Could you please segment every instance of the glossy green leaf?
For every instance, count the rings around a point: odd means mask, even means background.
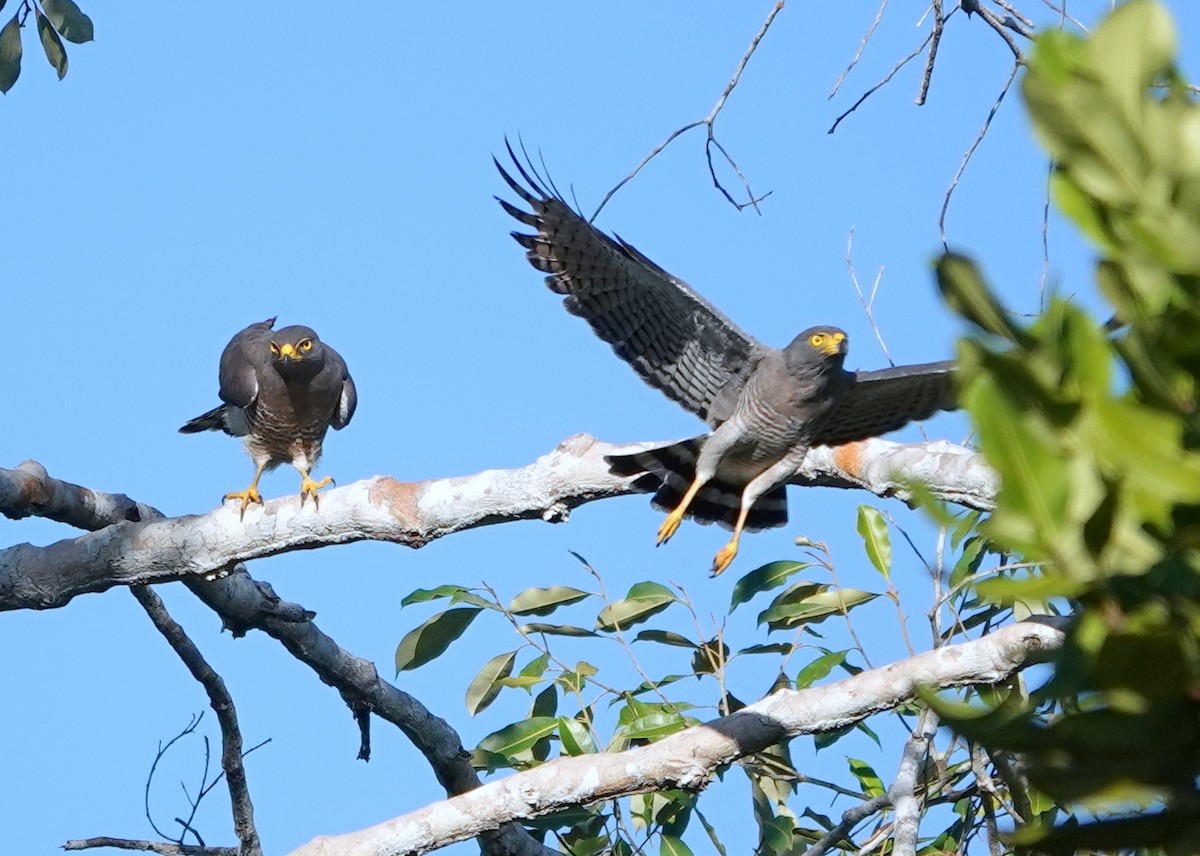
[[[492,657],[479,671],[467,689],[465,700],[468,712],[473,716],[486,709],[499,694],[501,687],[497,681],[510,675],[515,661],[516,650]]]
[[[59,81],[67,74],[68,61],[64,46],[58,34],[54,29],[44,14],[37,12],[37,27],[42,45],[48,61],[56,69]]]
[[[18,17],[15,15],[0,31],[0,92],[7,93],[15,83],[20,74],[20,66],[22,55],[22,47]]]
[[[409,633],[402,639],[396,650],[395,663],[397,672],[415,669],[441,655],[451,643],[462,635],[481,610],[474,608],[457,608],[437,614]]]
[[[401,608],[412,604],[426,602],[437,599],[452,597],[457,594],[468,591],[468,589],[462,586],[450,584],[446,584],[433,589],[417,589],[401,600]]]
[[[858,781],[864,793],[871,797],[878,796],[886,791],[882,781],[868,763],[848,756],[847,761],[851,772]]]
[[[478,745],[478,749],[508,758],[531,749],[538,741],[553,734],[558,727],[559,719],[555,717],[537,717],[524,720],[505,727],[483,738]]]
[[[671,835],[663,834],[660,839],[660,856],[692,856],[693,851],[679,838]]]
[[[559,717],[559,724],[558,733],[564,752],[570,756],[576,756],[594,753],[598,751],[595,743],[589,730],[585,724],[573,718]]]
[[[592,637],[598,635],[593,631],[570,625],[561,625],[538,623],[531,623],[521,627],[522,632],[530,634],[542,634],[581,638],[586,637]]]
[[[892,550],[888,526],[882,514],[875,508],[865,505],[859,505],[857,517],[857,531],[864,541],[865,552],[874,567],[887,580],[890,576],[892,557]]]
[[[509,612],[515,615],[534,615],[543,616],[551,614],[556,608],[578,602],[590,596],[588,592],[565,586],[552,586],[547,588],[533,588],[525,590],[516,596],[509,606]]]
[[[550,663],[550,654],[545,652],[534,658],[522,668],[519,674],[523,677],[528,677],[539,678],[543,676]]]
[[[811,566],[812,563],[789,561],[777,561],[762,566],[746,574],[734,584],[729,611],[731,612],[739,605],[747,602],[758,593],[776,588],[784,584],[792,575]]]
[[[634,641],[650,641],[671,646],[695,649],[698,645],[680,634],[669,631],[659,630],[645,630],[639,632],[635,637]]]
[[[833,668],[844,663],[849,650],[826,652],[801,669],[796,678],[795,685],[797,689],[803,689],[809,687],[828,676]]]
[[[624,629],[647,620],[676,602],[677,598],[671,590],[661,584],[652,582],[641,582],[632,586],[625,598],[612,604],[600,612],[595,626],[598,631],[611,632],[618,629]]]
[[[41,5],[50,22],[62,37],[74,43],[79,44],[93,40],[94,36],[93,24],[90,18],[84,14],[73,0],[42,0]]]
[[[689,725],[688,719],[677,713],[653,712],[637,719],[625,726],[618,729],[614,735],[613,743],[635,740],[645,740],[654,741],[684,729]]]
[[[695,815],[702,825],[709,838],[709,839],[719,856],[727,856],[727,850],[719,838],[716,829],[707,819],[703,813],[696,809]]]
[[[796,603],[789,603],[771,607],[759,615],[759,624],[766,623],[774,629],[795,627],[805,623],[821,621],[834,614],[840,614],[877,598],[879,594],[855,589],[828,589],[811,595]]]

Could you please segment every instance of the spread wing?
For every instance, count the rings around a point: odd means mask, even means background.
[[[512,236],[525,248],[531,265],[547,274],[546,284],[553,292],[563,295],[567,311],[586,319],[596,333],[649,384],[714,426],[728,416],[728,403],[734,401],[752,363],[765,348],[681,280],[676,279],[623,240],[607,236],[570,208],[557,193],[548,191],[522,165],[509,146],[509,153],[526,184],[519,183],[496,161],[497,169],[531,213],[498,199],[508,214],[537,231],[533,236],[516,232]]]
[[[954,360],[933,363],[909,365],[881,370],[856,373],[854,384],[814,439],[813,445],[837,445],[877,436],[899,428],[911,421],[926,419],[941,410],[957,410]]]

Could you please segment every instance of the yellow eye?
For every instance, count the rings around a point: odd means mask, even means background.
[[[275,342],[271,342],[270,345],[271,354],[274,356],[279,356],[280,352],[280,348]]]
[[[820,347],[824,345],[826,338],[825,334],[820,333],[816,333],[811,335],[809,340],[811,345],[814,347]]]
[[[312,340],[306,338],[299,343],[299,350],[303,352],[308,352],[313,348],[313,344]]]

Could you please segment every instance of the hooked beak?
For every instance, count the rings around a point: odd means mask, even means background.
[[[846,336],[840,332],[829,337],[828,341],[821,349],[824,354],[828,356],[832,356],[846,351]]]

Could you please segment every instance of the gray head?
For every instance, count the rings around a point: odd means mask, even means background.
[[[838,328],[830,326],[814,326],[800,333],[784,350],[790,365],[797,368],[816,369],[822,371],[841,368],[848,352],[848,338],[846,333]]]
[[[269,346],[272,363],[275,369],[285,378],[309,377],[319,372],[324,366],[326,349],[313,329],[302,325],[293,325],[271,333],[269,340]]]

